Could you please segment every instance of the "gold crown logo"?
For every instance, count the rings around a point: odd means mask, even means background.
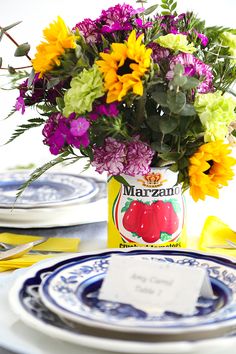
[[[139,179],[138,181],[142,183],[143,186],[151,188],[156,188],[161,186],[166,180],[163,180],[162,175],[160,172],[151,172],[143,176],[144,179]]]

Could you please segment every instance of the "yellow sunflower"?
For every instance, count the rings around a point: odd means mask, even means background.
[[[42,77],[44,73],[50,71],[56,66],[60,66],[60,56],[65,53],[65,49],[73,48],[77,47],[75,41],[76,38],[69,30],[62,19],[58,16],[57,20],[50,24],[48,28],[45,28],[43,32],[46,42],[42,42],[36,47],[37,51],[35,57],[32,61],[33,67],[36,73],[40,73],[39,77]]]
[[[144,44],[141,44],[144,35],[140,35],[137,39],[135,30],[133,30],[129,36],[127,41],[123,43],[111,43],[111,53],[100,53],[101,60],[96,61],[96,62],[104,76],[105,85],[105,89],[107,91],[107,104],[116,101],[121,101],[126,94],[131,91],[135,94],[142,96],[143,94],[143,89],[142,78],[150,66],[152,50],[146,48]]]
[[[231,167],[236,164],[236,159],[230,156],[231,150],[229,144],[224,144],[223,141],[214,141],[202,145],[196,152],[189,160],[190,164],[189,168],[190,186],[190,194],[195,201],[198,201],[200,199],[205,200],[206,195],[208,195],[217,198],[219,197],[219,193],[218,189],[229,184],[227,181],[233,179],[234,173]]]

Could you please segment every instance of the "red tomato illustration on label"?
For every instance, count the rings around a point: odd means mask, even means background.
[[[123,219],[123,225],[125,229],[131,232],[136,232],[138,225],[140,221],[141,214],[142,214],[144,210],[145,204],[136,200],[131,202],[129,207],[127,211],[125,213]]]
[[[153,203],[150,205],[143,203],[139,201],[132,201],[129,207],[126,211],[123,218],[123,225],[125,229],[131,232],[135,233],[142,238],[145,242],[149,243],[153,243],[160,239],[161,232],[167,233],[171,235],[176,232],[179,226],[179,221],[178,216],[175,211],[171,202],[158,201]]]

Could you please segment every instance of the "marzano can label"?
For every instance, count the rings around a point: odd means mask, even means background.
[[[131,246],[160,247],[168,246],[177,247],[185,247],[184,208],[184,202],[180,185],[176,184],[177,178],[177,174],[166,168],[154,168],[151,172],[144,176],[133,176],[121,175],[120,178],[124,183],[119,183],[112,176],[108,180],[108,247],[127,247]]]

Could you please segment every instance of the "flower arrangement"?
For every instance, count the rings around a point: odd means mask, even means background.
[[[62,162],[74,162],[79,159],[86,159],[100,173],[106,171],[115,177],[123,173],[133,176],[137,174],[146,175],[152,166],[167,166],[174,171],[178,171],[178,182],[182,184],[184,189],[190,188],[190,193],[195,201],[209,196],[218,197],[220,188],[228,183],[233,176],[233,166],[236,161],[231,155],[230,143],[234,142],[236,114],[236,103],[232,86],[236,78],[236,30],[222,27],[209,27],[192,12],[177,14],[176,10],[177,4],[174,0],[162,0],[161,4],[145,9],[142,1],[138,0],[137,10],[128,4],[119,5],[103,10],[100,16],[94,20],[88,18],[78,23],[70,30],[60,16],[43,31],[44,39],[37,47],[35,57],[31,60],[28,53],[30,49],[28,42],[17,46],[16,55],[26,55],[31,61],[33,67],[30,74],[26,73],[26,80],[17,85],[19,92],[13,111],[19,111],[23,114],[28,107],[34,107],[40,114],[39,118],[30,119],[17,128],[10,141],[30,128],[42,125],[43,144],[47,144],[52,155],[57,155],[51,162],[37,169],[32,175],[30,181],[37,178],[50,167]],[[24,71],[10,68],[14,79],[24,77]],[[11,27],[1,28],[1,33],[10,36],[8,32]]]

